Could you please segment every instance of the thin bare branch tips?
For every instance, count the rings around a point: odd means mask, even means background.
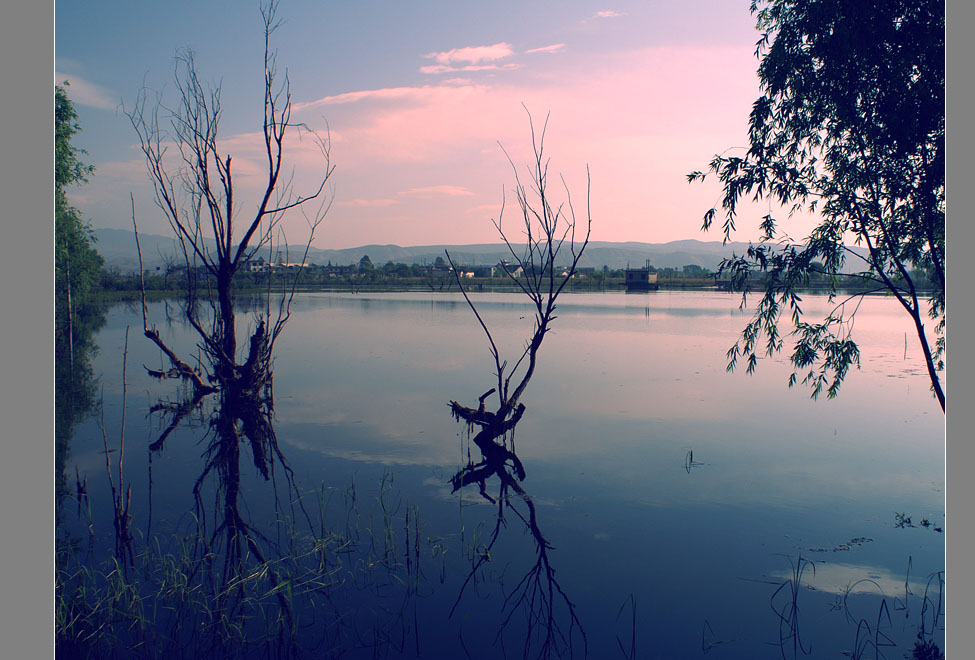
[[[260,11],[265,25],[265,34],[267,38],[280,26],[282,21],[278,19],[276,15],[279,2],[275,0],[268,0],[261,3]]]
[[[580,245],[577,241],[578,220],[565,179],[561,177],[566,196],[565,203],[554,204],[547,188],[549,161],[544,154],[544,142],[549,119],[548,114],[540,134],[536,134],[534,123],[529,111],[529,123],[532,137],[533,163],[527,168],[531,183],[527,187],[521,180],[517,167],[506,150],[502,148],[511,166],[515,181],[514,193],[523,224],[526,242],[523,254],[516,251],[501,227],[501,218],[495,224],[513,257],[523,271],[526,293],[541,302],[541,294],[546,294],[550,302],[574,274],[591,235],[591,216],[589,202],[591,187],[591,175],[587,166],[586,232]],[[567,240],[570,255],[567,260],[559,257]]]

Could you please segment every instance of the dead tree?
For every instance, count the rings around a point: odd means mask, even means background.
[[[179,403],[161,402],[150,411],[163,415],[165,428],[149,450],[161,451],[172,431],[197,410],[208,423],[208,441],[203,455],[204,467],[194,487],[200,531],[201,561],[221,551],[224,558],[223,583],[230,583],[244,560],[264,562],[269,540],[244,520],[240,510],[241,444],[249,443],[254,466],[263,478],[274,483],[275,505],[279,500],[274,465],[282,466],[290,490],[295,493],[291,470],[281,453],[273,429],[272,355],[274,343],[288,320],[298,276],[283,291],[273,313],[271,283],[252,322],[249,339],[239,338],[235,302],[235,278],[260,251],[269,249],[282,233],[281,222],[287,212],[301,212],[309,228],[302,265],[316,230],[328,212],[332,192],[326,187],[332,172],[328,138],[291,119],[291,97],[287,73],[279,77],[270,38],[278,26],[275,0],[261,7],[264,29],[264,117],[262,130],[266,177],[253,208],[243,204],[230,154],[223,152],[217,135],[222,115],[220,87],[205,85],[198,73],[192,51],[178,54],[175,74],[176,106],[168,109],[158,95],[153,105],[144,89],[127,114],[138,136],[158,205],[169,222],[185,268],[183,316],[197,336],[198,356],[194,359],[177,354],[149,320],[143,283],[142,304],[145,336],[156,344],[168,361],[170,367],[147,371],[156,378],[177,378],[190,389]],[[284,152],[295,135],[312,140],[320,152],[320,179],[306,195],[296,193],[292,174],[285,169]],[[203,484],[215,479],[216,504],[213,522],[207,519],[202,499]],[[142,268],[133,197],[133,225]]]
[[[502,356],[489,329],[467,293],[451,258],[447,255],[457,284],[487,337],[495,368],[496,386],[480,397],[478,409],[470,408],[455,401],[450,401],[452,415],[482,429],[474,439],[486,460],[507,450],[509,432],[523,413],[522,394],[535,372],[539,349],[554,320],[558,297],[574,274],[589,240],[591,228],[588,193],[584,237],[577,241],[577,219],[564,178],[565,202],[554,204],[548,192],[548,160],[544,154],[544,141],[548,117],[538,137],[529,113],[534,159],[529,168],[530,182],[527,187],[519,176],[518,169],[509,156],[515,179],[514,192],[526,241],[524,248],[516,248],[503,229],[504,205],[495,224],[513,259],[513,263],[504,265],[505,274],[532,303],[535,309],[533,331],[522,352],[512,366]],[[477,466],[471,465],[455,484],[455,489],[479,479],[475,475]],[[497,394],[497,406],[493,411],[487,410],[486,400],[493,394]],[[517,470],[520,479],[525,477],[519,463]],[[512,436],[509,451],[515,450]]]
[[[586,646],[586,637],[572,603],[555,578],[548,552],[552,548],[538,527],[534,502],[521,485],[527,473],[515,452],[514,431],[527,407],[520,400],[536,369],[539,349],[556,316],[557,299],[574,274],[589,240],[592,219],[587,205],[584,236],[577,240],[577,219],[563,178],[566,202],[554,205],[547,191],[549,162],[544,155],[545,122],[538,138],[529,114],[534,160],[529,168],[530,184],[524,185],[510,157],[515,177],[515,197],[526,237],[524,248],[516,249],[503,228],[504,204],[495,224],[514,261],[505,265],[505,274],[532,303],[535,310],[533,331],[513,366],[503,358],[491,332],[464,287],[454,263],[447,254],[457,284],[486,335],[495,367],[496,385],[479,397],[477,409],[452,400],[449,405],[453,416],[467,424],[469,430],[480,427],[473,439],[481,454],[481,462],[471,460],[450,479],[454,491],[476,483],[482,496],[498,506],[496,523],[485,550],[477,557],[450,613],[456,609],[467,586],[476,579],[505,523],[505,510],[512,510],[525,524],[535,541],[537,561],[504,600],[501,624],[496,639],[504,643],[504,634],[520,612],[529,630],[521,638],[522,656],[543,658],[573,656],[573,641],[578,635]],[[487,480],[496,476],[500,482],[497,499],[487,493]],[[510,494],[514,493],[527,509],[527,515],[516,507]],[[487,403],[496,394],[496,407]],[[560,624],[560,612],[567,618]]]
[[[175,75],[176,108],[166,108],[160,95],[151,107],[145,89],[140,92],[133,107],[126,112],[140,140],[158,205],[167,219],[178,242],[187,271],[185,317],[198,334],[202,351],[206,356],[207,384],[198,372],[167,347],[157,331],[145,320],[145,335],[167,355],[173,368],[167,375],[176,375],[192,383],[198,392],[236,382],[246,375],[239,360],[234,308],[234,279],[259,250],[269,247],[287,210],[302,212],[310,230],[304,254],[328,210],[332,195],[325,188],[334,168],[329,161],[329,140],[304,124],[292,120],[290,87],[287,74],[279,81],[275,53],[269,43],[278,24],[275,0],[261,7],[264,26],[264,94],[263,149],[266,159],[266,181],[254,209],[245,215],[235,181],[231,155],[222,151],[217,137],[222,114],[220,86],[210,87],[200,78],[192,51],[178,53]],[[306,195],[295,193],[292,173],[283,172],[286,136],[311,137],[321,154],[321,181]],[[263,322],[254,324],[263,335],[250,338],[267,344],[267,355],[287,320],[295,284],[288,295],[283,296],[273,323],[269,295]],[[200,310],[205,304],[211,312],[206,320]],[[175,145],[176,154],[166,154]]]

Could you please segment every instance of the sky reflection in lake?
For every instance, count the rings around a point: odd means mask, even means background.
[[[806,387],[786,388],[789,370],[784,358],[761,361],[756,375],[725,372],[725,352],[744,323],[735,295],[694,293],[575,295],[567,297],[540,356],[537,376],[526,396],[528,411],[518,433],[531,439],[519,444],[519,455],[537,462],[578,462],[612,471],[632,469],[639,473],[662,465],[679,466],[690,449],[704,465],[699,471],[747,479],[753,490],[757,475],[782,481],[769,501],[800,488],[803,477],[836,495],[867,496],[879,485],[920,494],[938,480],[943,466],[943,419],[927,392],[926,379],[913,345],[904,360],[904,333],[911,329],[891,299],[866,300],[855,328],[863,350],[862,369],[852,371],[837,400],[810,401]],[[450,398],[474,400],[493,380],[484,334],[459,296],[404,294],[314,295],[302,296],[276,357],[278,422],[343,427],[356,438],[346,443],[339,434],[312,441],[306,433],[300,442],[304,448],[341,452],[344,443],[363,460],[449,465],[456,459],[445,440],[458,432],[438,409]],[[514,355],[530,328],[531,308],[512,294],[485,294],[473,296],[505,355]],[[810,312],[824,303],[812,297]]]
[[[538,508],[539,525],[556,549],[550,557],[582,620],[594,632],[589,644],[617,651],[614,635],[629,636],[616,614],[631,593],[638,603],[642,644],[679,657],[698,657],[705,620],[731,657],[765,656],[778,626],[767,599],[799,555],[820,564],[810,598],[811,634],[826,637],[820,648],[849,649],[856,635],[828,617],[830,601],[847,585],[869,575],[887,591],[904,583],[909,560],[915,590],[943,566],[943,519],[944,418],[932,396],[906,318],[892,299],[868,298],[859,311],[854,335],[862,347],[862,369],[851,372],[837,399],[812,401],[806,387],[787,388],[787,358],[761,360],[756,374],[726,373],[724,355],[747,320],[736,295],[702,292],[658,292],[650,294],[571,294],[560,299],[558,317],[541,350],[537,372],[523,399],[527,409],[516,433],[517,453],[527,469],[525,485]],[[446,403],[453,398],[469,406],[495,382],[484,332],[458,293],[309,293],[296,298],[291,320],[277,345],[273,367],[277,440],[295,469],[297,483],[339,482],[355,474],[365,483],[383,470],[392,470],[405,498],[421,506],[428,534],[447,536],[492,519],[492,508],[473,489],[450,496],[448,477],[466,462],[469,445],[464,427],[452,420]],[[505,357],[513,362],[531,331],[532,309],[515,294],[472,294]],[[116,307],[109,314],[95,368],[103,374],[109,428],[117,410],[123,326],[142,322],[135,310]],[[198,430],[185,429],[167,441],[168,450],[154,459],[155,479],[177,492],[199,472]],[[152,436],[141,417],[155,385],[130,366],[130,443]],[[104,469],[100,437],[75,444],[67,471]],[[530,553],[530,539],[510,532],[495,551],[506,562]],[[154,349],[130,338],[129,365],[158,363]],[[895,528],[897,512],[928,518],[932,527]],[[187,493],[167,499],[166,509],[177,517],[190,499]],[[826,309],[826,298],[808,295],[805,307],[811,315]],[[190,337],[173,325],[174,343]],[[144,467],[134,455],[130,470],[138,473]]]

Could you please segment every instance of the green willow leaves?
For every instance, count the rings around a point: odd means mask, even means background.
[[[752,371],[760,352],[770,356],[782,350],[784,341],[776,329],[787,311],[794,327],[791,386],[801,377],[816,397],[825,389],[829,398],[836,395],[851,366],[859,366],[859,352],[850,331],[861,297],[880,292],[894,296],[910,316],[935,396],[944,410],[945,394],[941,376],[945,357],[945,232],[944,1],[914,3],[906,0],[755,0],[750,7],[762,35],[756,46],[762,95],[754,104],[749,121],[749,147],[744,155],[716,155],[707,171],[687,174],[691,183],[714,175],[722,184],[723,233],[727,242],[735,230],[740,203],[753,200],[777,204],[788,217],[800,212],[812,215],[818,224],[801,244],[788,239],[772,211],[760,219],[762,241],[721,264],[733,287],[747,296],[753,285],[762,289],[762,298],[753,317],[728,355],[731,370],[743,356]],[[834,307],[820,323],[803,322],[799,291],[812,277],[826,279]],[[705,213],[703,229],[710,229],[719,211],[715,207]],[[933,333],[924,327],[926,317],[934,320]],[[836,302],[842,291],[851,294]]]
[[[66,192],[67,186],[84,184],[94,168],[81,162],[78,157],[86,153],[72,144],[72,139],[80,130],[77,112],[64,87],[55,85],[55,115],[54,119],[55,153],[54,164],[55,200],[55,292],[56,332],[60,335],[76,331],[77,316],[89,302],[89,295],[97,283],[103,261],[94,248],[90,227],[82,218],[79,211],[69,203]]]

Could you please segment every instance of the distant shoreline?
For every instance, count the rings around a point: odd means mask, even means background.
[[[412,282],[396,284],[379,282],[371,283],[297,286],[296,293],[315,293],[319,292],[336,293],[460,293],[456,283],[449,286],[437,287]],[[685,282],[660,280],[659,291],[689,291],[724,292],[734,295],[740,295],[741,291],[729,291],[726,287],[709,282]],[[520,291],[517,286],[502,281],[480,282],[476,280],[465,284],[465,291],[476,293],[516,293]],[[566,288],[565,293],[627,293],[625,285],[622,280],[618,282],[604,282],[602,286],[572,283]],[[97,302],[117,302],[138,301],[141,296],[140,290],[100,290],[93,295]],[[179,300],[184,296],[184,292],[177,290],[146,290],[146,301]],[[235,290],[235,294],[245,296],[267,293],[267,287],[248,287]],[[825,295],[829,290],[825,287],[810,286],[799,289],[800,293]],[[855,288],[842,288],[836,290],[836,295],[858,293]],[[655,291],[631,291],[632,296],[655,293]],[[865,295],[878,296],[891,295],[887,293],[865,293]],[[276,286],[271,293],[280,294],[283,290]],[[761,293],[756,287],[754,293]]]

